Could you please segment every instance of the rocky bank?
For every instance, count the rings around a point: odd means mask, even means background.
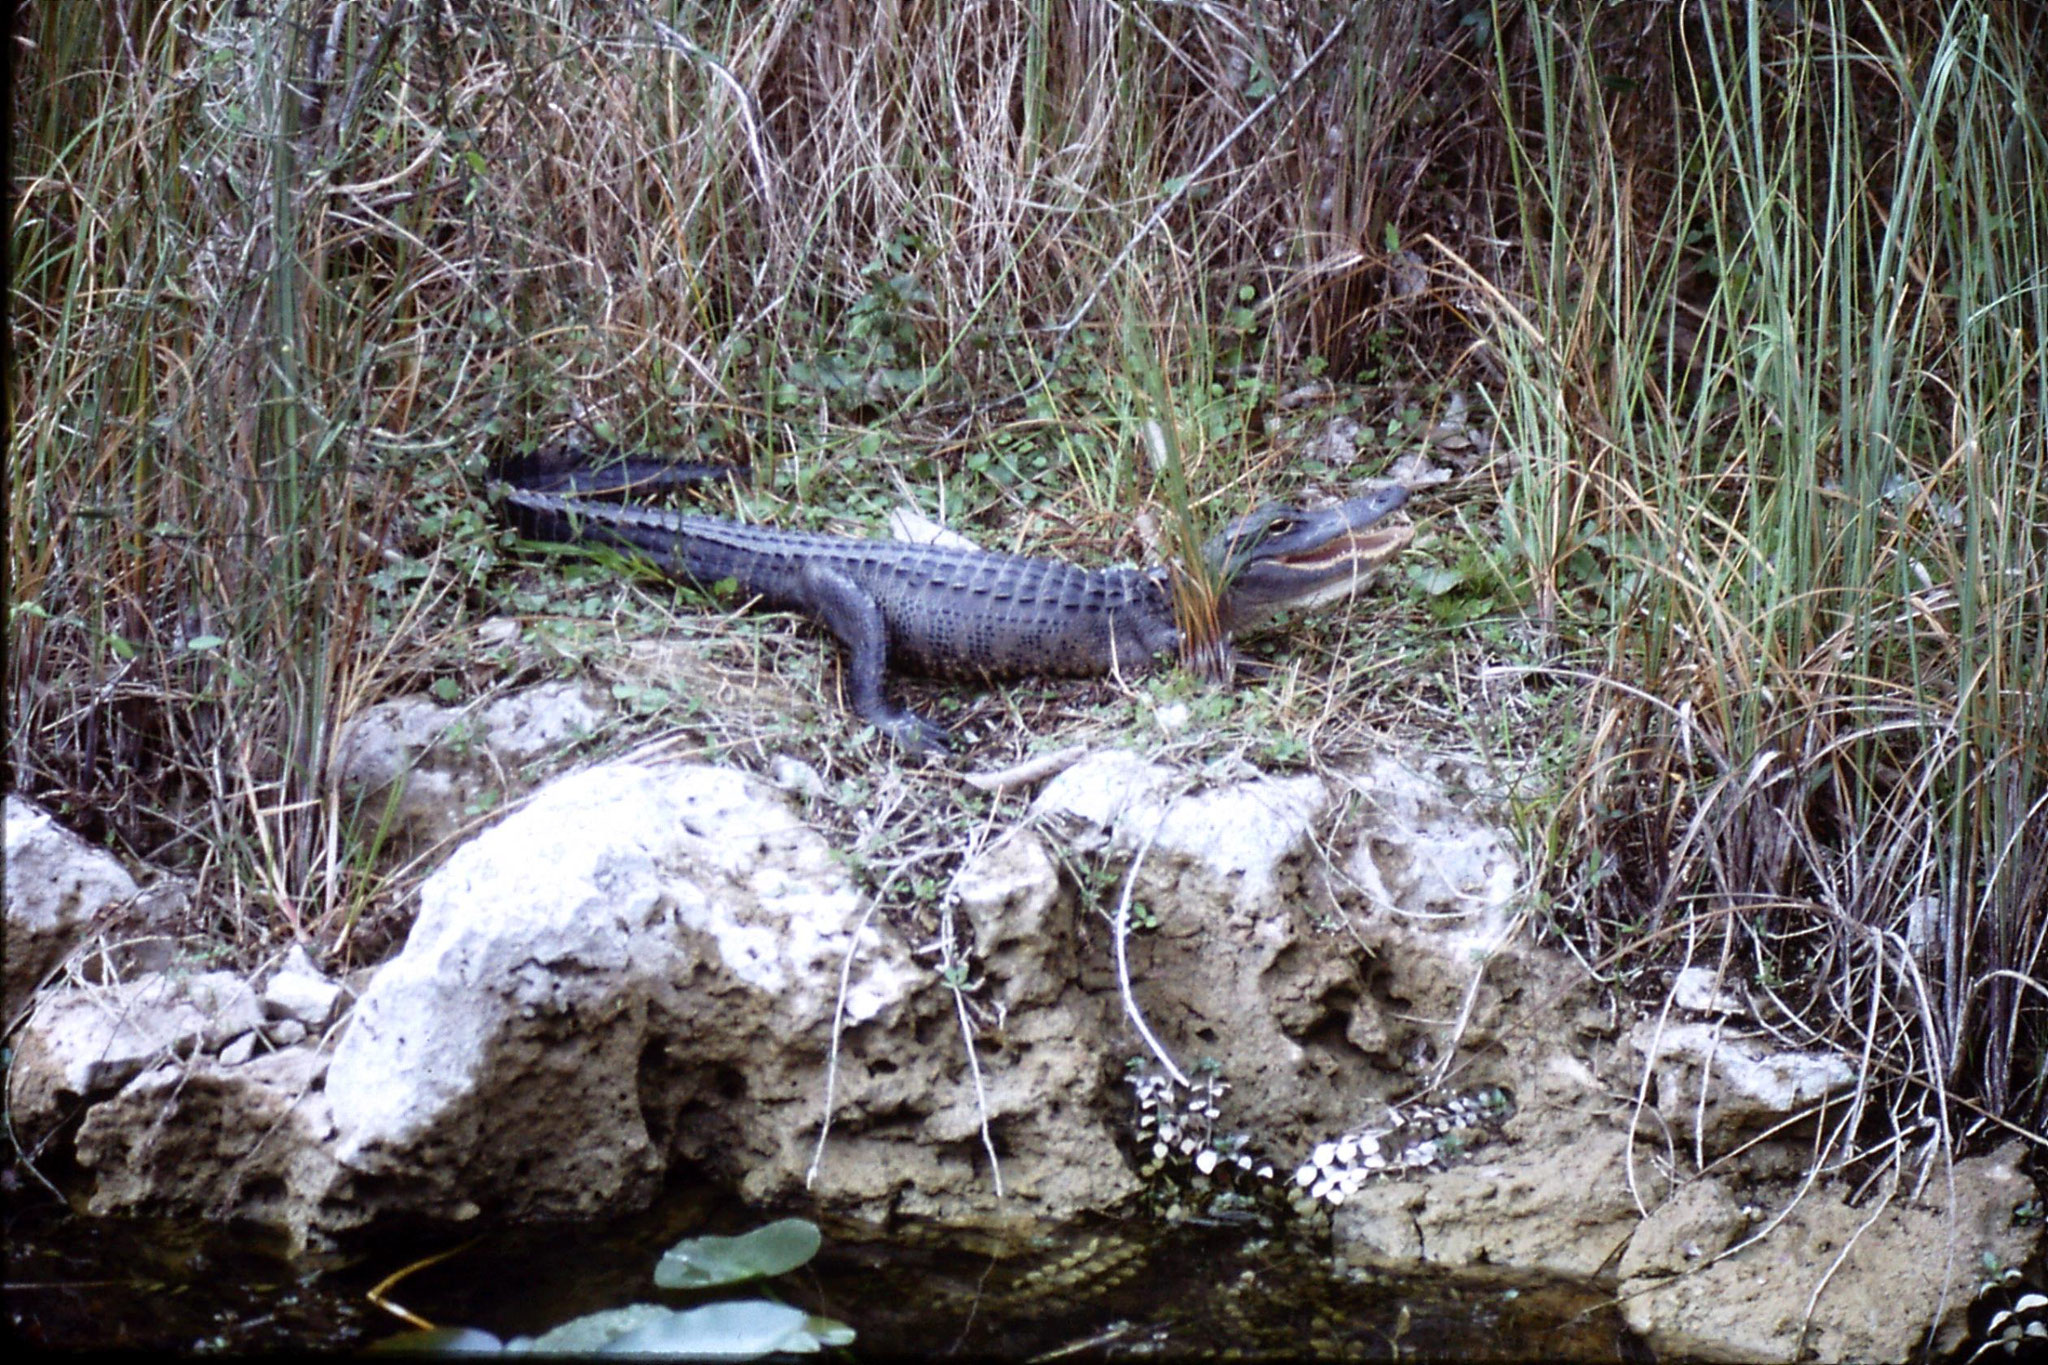
[[[1856,1101],[1854,1060],[1771,1045],[1738,992],[1698,967],[1673,983],[1670,1007],[1646,1016],[1529,932],[1526,875],[1505,834],[1473,801],[1460,759],[1386,756],[1354,772],[1275,775],[1236,763],[1191,772],[1105,749],[1050,775],[1017,818],[975,831],[940,897],[940,938],[913,944],[878,910],[805,810],[817,789],[792,758],[781,787],[732,767],[616,761],[556,778],[457,846],[425,883],[404,949],[374,969],[337,981],[297,948],[253,976],[200,969],[152,937],[150,907],[167,886],[84,845],[18,797],[7,800],[7,1008],[17,1028],[7,1090],[17,1143],[31,1158],[73,1157],[89,1211],[254,1218],[313,1248],[392,1222],[603,1217],[642,1206],[683,1170],[762,1202],[795,1201],[878,1223],[909,1216],[1003,1231],[1116,1207],[1141,1191],[1127,1069],[1133,1057],[1229,1079],[1228,1126],[1252,1135],[1286,1182],[1313,1150],[1403,1101],[1487,1087],[1513,1096],[1512,1115],[1490,1141],[1417,1169],[1348,1184],[1334,1200],[1334,1254],[1375,1268],[1435,1267],[1512,1283],[1566,1277],[1603,1285],[1659,1354],[1726,1360],[1897,1359],[1954,1346],[1984,1264],[2024,1261],[2037,1231],[2013,1212],[2037,1193],[2021,1173],[2019,1144],[1950,1164],[1933,1141],[1872,1182],[1810,1168],[1816,1132]],[[454,718],[423,699],[371,708],[346,746],[348,780],[392,809],[411,838],[447,836],[485,773],[590,724],[603,699],[560,687],[444,742]]]

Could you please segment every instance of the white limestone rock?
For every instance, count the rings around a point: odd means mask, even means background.
[[[130,981],[45,993],[18,1037],[15,1062],[9,1073],[10,1103],[15,1122],[30,1132],[40,1132],[62,1119],[77,1104],[112,1093],[147,1068],[200,1052],[215,1052],[262,1025],[262,1011],[249,985],[231,971],[195,974],[167,972]]]
[[[711,1152],[740,1163],[739,1142],[772,1143],[786,1168],[801,1148],[790,1127],[808,1123],[848,953],[847,1026],[872,1020],[905,998],[918,976],[901,947],[866,921],[866,905],[827,846],[765,782],[726,768],[612,764],[569,775],[459,850],[422,886],[422,908],[403,952],[376,973],[337,1049],[327,1083],[343,1163],[363,1173],[407,1172],[423,1209],[456,1210],[472,1188],[489,1189],[525,1215],[581,1215],[637,1202],[669,1160],[650,1128],[673,1132],[687,1156]]]
[[[77,946],[96,914],[108,907],[137,897],[138,884],[114,857],[59,826],[48,813],[21,797],[10,795],[5,798],[4,997],[0,1004],[6,1020],[13,1020],[43,977]]]
[[[311,1031],[322,1030],[333,1017],[344,989],[317,969],[302,945],[294,944],[288,951],[284,961],[265,984],[262,999],[269,1018],[295,1020]]]
[[[1034,821],[1057,823],[1069,844],[1084,852],[1109,848],[1122,857],[1144,856],[1143,875],[1151,887],[1174,886],[1183,894],[1221,894],[1238,912],[1271,913],[1281,904],[1294,877],[1294,865],[1310,851],[1315,823],[1329,807],[1329,790],[1321,778],[1257,776],[1184,793],[1185,775],[1124,750],[1106,750],[1083,759],[1048,782],[1030,808]]]
[[[414,845],[423,847],[455,835],[483,809],[503,799],[517,783],[522,767],[558,752],[563,754],[602,725],[614,709],[603,690],[591,683],[567,681],[542,684],[498,697],[477,708],[445,706],[423,696],[400,697],[368,707],[347,722],[336,746],[336,771],[366,823],[389,821],[389,832]]]
[[[1710,1156],[1729,1151],[1748,1136],[1825,1097],[1847,1091],[1857,1083],[1857,1069],[1846,1059],[1831,1052],[1782,1050],[1721,1023],[1684,1022],[1652,1016],[1638,1021],[1628,1035],[1632,1049],[1657,1075],[1657,1110],[1686,1144],[1697,1141]]]

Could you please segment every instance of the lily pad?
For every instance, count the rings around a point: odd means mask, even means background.
[[[585,1315],[533,1339],[514,1339],[507,1350],[540,1354],[652,1354],[707,1359],[746,1360],[777,1353],[816,1353],[825,1347],[851,1344],[853,1330],[831,1319],[813,1316],[793,1307],[764,1300],[720,1302],[684,1311],[643,1304]]]
[[[823,1240],[817,1226],[807,1220],[791,1218],[778,1221],[737,1237],[710,1236],[686,1239],[663,1255],[655,1270],[656,1285],[669,1289],[699,1289],[780,1274],[806,1264],[819,1250]]]

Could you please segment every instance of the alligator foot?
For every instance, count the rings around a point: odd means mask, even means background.
[[[908,754],[922,756],[946,752],[954,748],[954,737],[946,728],[907,709],[892,707],[866,717],[880,732]]]

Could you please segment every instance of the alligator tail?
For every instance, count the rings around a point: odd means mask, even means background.
[[[745,467],[698,462],[665,460],[610,448],[590,448],[560,444],[498,461],[491,473],[494,481],[522,491],[583,497],[626,500],[697,488],[721,477],[743,486],[749,479]]]

